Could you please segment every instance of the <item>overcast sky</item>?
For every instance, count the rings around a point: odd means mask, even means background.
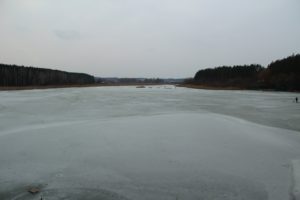
[[[198,69],[223,65],[230,65],[255,63],[267,65],[270,61],[288,56],[294,53],[300,53],[300,0],[295,0],[0,0],[0,63],[27,65],[64,70],[89,73],[96,76],[141,77],[192,77]]]

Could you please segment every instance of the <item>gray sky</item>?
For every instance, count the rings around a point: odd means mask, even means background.
[[[192,77],[198,69],[223,65],[229,65],[257,63],[267,65],[270,61],[288,56],[294,53],[300,53],[300,0],[295,0],[0,0],[0,63],[27,65],[88,73],[99,76],[140,77]]]

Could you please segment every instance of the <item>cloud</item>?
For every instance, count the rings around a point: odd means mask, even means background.
[[[78,31],[74,30],[55,30],[54,32],[57,37],[63,40],[77,40],[81,38],[81,34]]]

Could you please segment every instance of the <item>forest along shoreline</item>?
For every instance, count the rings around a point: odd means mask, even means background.
[[[193,78],[181,79],[137,78],[102,78],[83,73],[68,72],[57,70],[41,68],[20,66],[14,65],[0,64],[0,91],[17,90],[46,89],[56,88],[89,87],[112,86],[130,86],[153,85],[161,85],[168,84],[183,87],[198,89],[221,90],[246,90],[275,91],[300,92],[300,54],[296,54],[283,59],[271,62],[266,68],[258,64],[230,66],[223,66],[219,67],[202,69],[197,72]]]
[[[0,91],[19,90],[43,89],[62,88],[87,87],[114,86],[128,86],[151,85],[158,85],[165,84],[170,81],[177,81],[174,79],[169,79],[147,78],[101,78],[92,76],[92,75],[81,73],[68,72],[57,70],[42,68],[20,66],[14,65],[0,64]]]
[[[213,68],[201,69],[195,74],[194,78],[187,79],[180,86],[184,87],[200,89],[239,90],[253,90],[274,91],[300,92],[300,54],[296,54],[283,59],[275,61],[270,63],[267,68],[257,64],[248,65],[226,66],[217,67]]]

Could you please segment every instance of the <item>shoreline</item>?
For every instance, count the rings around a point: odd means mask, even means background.
[[[190,84],[180,84],[176,86],[178,87],[182,87],[195,89],[199,89],[214,90],[246,90],[248,89],[236,87],[229,87],[213,86],[202,85]]]
[[[213,86],[202,85],[192,84],[180,84],[175,86],[179,87],[183,87],[193,89],[213,90],[234,90],[251,91],[256,91],[273,92],[285,92],[300,93],[300,91],[292,91],[284,90],[266,89],[249,89],[241,87],[231,87]]]
[[[94,87],[109,87],[136,86],[142,86],[169,85],[173,85],[177,87],[189,88],[192,89],[213,90],[233,90],[250,91],[254,91],[275,92],[285,92],[300,93],[300,91],[288,91],[269,89],[250,89],[239,87],[231,87],[211,86],[206,85],[188,84],[182,84],[152,83],[140,83],[114,84],[101,84],[97,83],[95,84],[75,85],[57,85],[37,86],[0,86],[0,92],[3,91],[10,91],[27,90],[31,90],[42,89],[40,90],[49,89],[70,88]]]
[[[3,91],[11,91],[26,90],[45,89],[50,89],[69,88],[74,88],[91,87],[104,87],[123,86],[140,86],[159,85],[164,85],[166,84],[148,83],[135,83],[129,84],[131,83],[125,84],[97,84],[98,83],[94,84],[76,85],[56,85],[38,86],[0,86],[0,92]]]

